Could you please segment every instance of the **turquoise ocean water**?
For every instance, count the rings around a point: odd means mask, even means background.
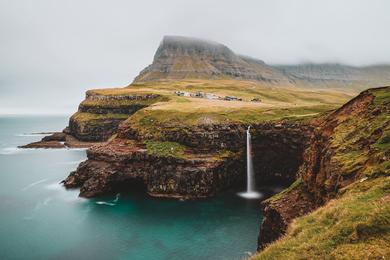
[[[244,200],[232,192],[227,192],[215,198],[201,201],[180,201],[153,199],[139,192],[89,200],[78,198],[78,190],[65,190],[59,183],[87,157],[84,149],[20,150],[16,146],[38,140],[42,137],[30,133],[46,131],[60,131],[67,123],[67,117],[19,116],[1,116],[0,121],[0,259],[244,259],[255,251],[261,218],[259,201]]]

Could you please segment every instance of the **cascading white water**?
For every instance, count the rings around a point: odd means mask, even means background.
[[[246,146],[247,154],[246,152],[247,162],[247,188],[246,192],[239,193],[240,196],[245,198],[252,199],[258,198],[262,197],[262,194],[255,191],[255,183],[253,166],[252,155],[252,146],[251,142],[250,125],[246,131]]]
[[[246,146],[247,150],[247,193],[253,192],[254,190],[254,176],[253,171],[252,152],[251,137],[250,130],[250,126],[249,126],[246,132],[247,138]]]

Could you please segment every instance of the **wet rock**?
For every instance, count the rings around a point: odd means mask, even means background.
[[[57,132],[50,135],[44,137],[39,141],[28,144],[27,145],[19,146],[19,148],[27,148],[48,149],[53,148],[51,149],[66,148],[88,148],[92,146],[101,143],[99,142],[84,142],[79,140],[73,136],[69,134],[67,134],[63,132]]]
[[[270,199],[262,203],[263,211],[263,220],[261,226],[261,230],[258,239],[258,251],[262,250],[269,244],[280,238],[286,231],[288,226],[293,219],[308,213],[317,207],[313,197],[306,189],[303,184],[302,184],[275,200]],[[288,205],[295,205],[292,207]]]
[[[143,144],[144,138],[129,126],[121,126],[117,137],[105,144],[95,146],[87,151],[88,159],[86,163],[82,163],[75,173],[71,174],[65,181],[65,186],[72,187],[76,184],[81,187],[80,196],[96,196],[115,191],[120,182],[142,181],[148,194],[157,197],[184,199],[190,199],[210,197],[227,188],[245,183],[245,125],[233,124],[229,125],[204,125],[183,129],[168,129],[161,138],[163,142],[168,141],[179,143],[187,147],[186,153],[188,156],[184,158],[168,156],[158,156],[148,153]],[[295,124],[281,123],[277,126],[271,123],[252,125],[253,132],[254,164],[256,178],[261,182],[268,181],[289,182],[295,179],[295,175],[302,160],[302,153],[307,144],[312,128],[303,124]],[[226,157],[219,155],[223,148],[226,153]],[[221,144],[225,144],[222,149]]]
[[[66,146],[62,143],[58,141],[37,141],[39,142],[34,142],[26,145],[20,146],[17,147],[20,148],[33,148],[48,149],[53,148],[51,149],[60,148],[65,148]]]
[[[66,134],[61,132],[57,132],[55,133],[51,134],[53,135],[46,136],[42,138],[42,141],[53,141],[64,142],[66,138]]]
[[[69,175],[64,181],[64,185],[68,188],[81,187],[80,192],[80,196],[87,197],[93,197],[113,192],[120,186],[121,189],[126,188],[126,183],[131,184],[132,181],[142,181],[145,185],[147,193],[152,196],[182,199],[193,199],[214,196],[216,192],[231,185],[239,179],[242,175],[240,165],[240,157],[232,156],[226,161],[213,160],[211,155],[209,159],[193,159],[189,160],[181,158],[167,157],[158,156],[149,154],[135,144],[131,146],[127,145],[123,146],[123,140],[116,140],[108,144],[95,146],[88,150],[88,160],[80,164],[77,170]]]

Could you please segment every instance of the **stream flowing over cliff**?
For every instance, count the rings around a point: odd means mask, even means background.
[[[211,126],[201,126],[191,129],[182,129],[177,132],[171,131],[162,140],[186,145],[186,152],[189,157],[176,158],[172,156],[159,156],[148,153],[137,134],[131,131],[119,131],[117,137],[104,144],[93,147],[88,151],[88,160],[80,165],[64,182],[66,187],[81,187],[80,195],[87,197],[95,196],[109,192],[116,192],[116,186],[126,187],[125,183],[138,182],[143,184],[150,195],[158,197],[185,198],[198,198],[214,196],[217,192],[234,186],[241,185],[245,182],[245,125],[238,125],[222,126],[215,125]],[[302,160],[302,154],[312,127],[302,124],[272,124],[265,124],[253,125],[253,144],[256,180],[265,183],[270,182],[291,183],[295,178],[295,174]],[[217,151],[224,149],[224,155]]]
[[[45,148],[88,147],[86,159],[61,182],[68,189],[79,189],[79,196],[93,199],[136,192],[150,199],[161,198],[191,202],[198,200],[216,198],[230,192],[244,191],[246,184],[246,130],[250,128],[254,173],[257,186],[283,186],[288,188],[261,202],[261,220],[257,250],[267,253],[269,248],[278,246],[285,237],[300,233],[304,228],[300,228],[291,234],[294,222],[327,206],[332,200],[336,204],[359,183],[373,183],[384,178],[379,194],[386,193],[389,172],[390,87],[371,88],[358,94],[358,91],[379,82],[389,82],[389,66],[354,67],[337,64],[311,64],[270,66],[260,60],[236,54],[227,47],[219,43],[185,37],[165,36],[155,54],[153,63],[140,72],[132,84],[122,88],[88,90],[76,113],[70,117],[68,126],[61,132],[54,133],[22,148]],[[353,226],[349,231],[346,243],[366,239],[361,234],[361,226]],[[348,233],[339,231],[341,237]],[[358,211],[357,217],[365,215]],[[284,246],[281,250],[292,250]]]

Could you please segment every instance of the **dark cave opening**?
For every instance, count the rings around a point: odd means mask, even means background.
[[[259,131],[252,135],[252,151],[253,165],[256,184],[256,187],[273,186],[273,185],[285,187],[290,185],[296,179],[299,168],[303,161],[303,155],[307,138],[304,134],[296,131],[291,132],[285,131],[279,133],[271,132],[259,132]]]
[[[141,193],[145,194],[147,190],[147,187],[144,180],[140,178],[121,178],[114,181],[116,182],[112,183],[111,189],[117,193],[127,193],[125,194],[132,193]]]

